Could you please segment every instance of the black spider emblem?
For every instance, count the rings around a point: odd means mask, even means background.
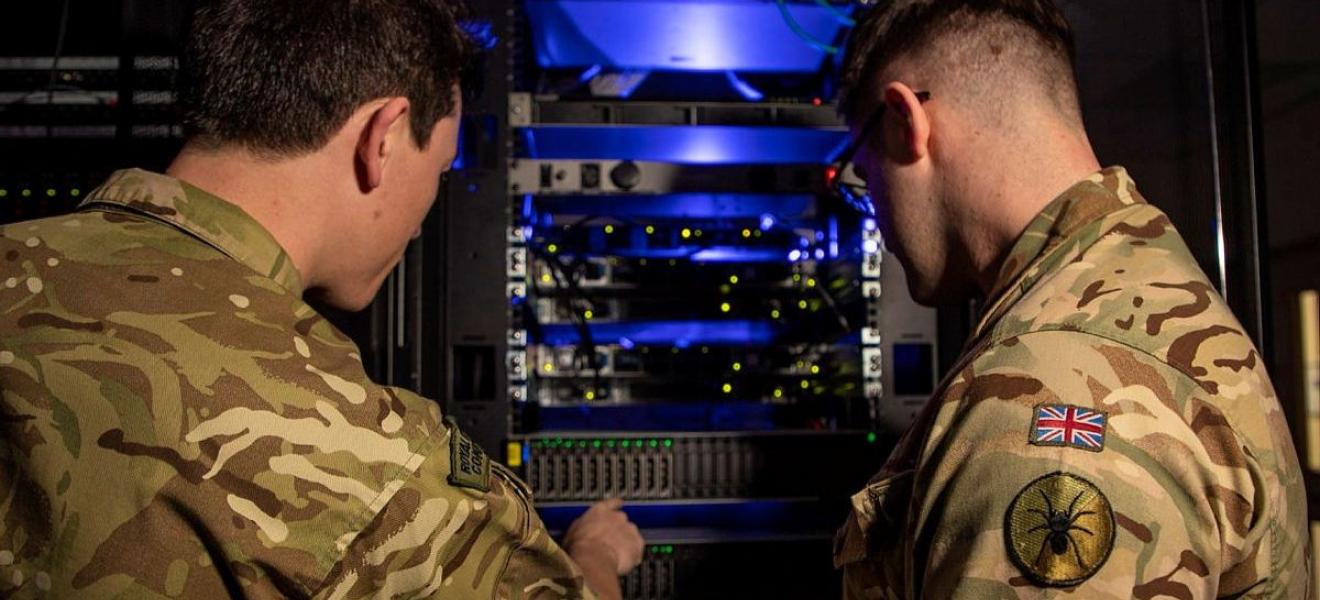
[[[1094,532],[1075,523],[1080,517],[1097,514],[1089,510],[1074,513],[1077,504],[1085,492],[1079,492],[1069,505],[1067,511],[1056,511],[1048,495],[1037,489],[1049,510],[1029,509],[1030,512],[1040,514],[1046,522],[1030,529],[1027,533],[1043,530],[1048,531],[1035,560],[1038,565],[1047,548],[1056,555],[1064,555],[1071,548],[1079,568],[1086,568],[1079,551],[1077,541],[1072,537],[1074,531],[1094,536]]]

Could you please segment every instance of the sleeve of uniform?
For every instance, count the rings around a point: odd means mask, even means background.
[[[451,422],[438,424],[430,450],[419,467],[396,482],[392,494],[352,540],[343,540],[345,554],[316,597],[330,599],[387,598],[509,598],[594,599],[576,565],[549,535],[532,507],[530,492],[523,482],[502,466],[491,460]]]
[[[928,598],[1033,598],[1065,596],[1092,598],[1213,598],[1235,580],[1255,581],[1253,556],[1268,524],[1256,517],[1266,500],[1261,470],[1237,435],[1192,379],[1145,353],[1092,335],[1062,331],[1031,333],[994,346],[959,375],[948,391],[914,478],[912,577]]]

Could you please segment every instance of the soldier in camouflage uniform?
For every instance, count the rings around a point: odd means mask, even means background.
[[[902,259],[916,299],[929,303],[980,295],[984,314],[959,361],[881,470],[852,500],[852,513],[836,539],[835,562],[843,571],[846,598],[1309,598],[1309,568],[1306,505],[1297,458],[1283,414],[1258,352],[1192,257],[1167,217],[1144,199],[1124,168],[1099,169],[1080,122],[1068,24],[1049,0],[995,0],[977,3],[899,0],[868,14],[854,34],[845,63],[843,109],[857,133],[856,169],[869,183],[893,248]]]
[[[369,381],[355,345],[302,300],[314,291],[345,308],[359,308],[371,299],[434,198],[440,173],[454,157],[459,103],[439,91],[453,89],[467,44],[448,5],[429,1],[329,2],[226,0],[208,3],[197,18],[191,58],[190,141],[167,175],[132,170],[116,173],[73,214],[0,228],[0,516],[0,595],[17,598],[586,598],[619,596],[617,576],[639,562],[642,540],[615,503],[598,504],[573,526],[561,550],[538,519],[527,487],[443,418],[435,402]],[[275,111],[258,97],[292,93],[280,83],[329,76],[317,54],[329,55],[351,84],[329,116],[321,106]],[[229,68],[260,63],[277,75],[267,80]],[[353,62],[354,52],[373,60],[421,61],[377,68]],[[241,207],[185,181],[231,192]],[[318,258],[316,241],[336,252]],[[224,114],[217,102],[248,114]],[[253,51],[277,57],[257,63]],[[360,38],[335,39],[347,30]]]

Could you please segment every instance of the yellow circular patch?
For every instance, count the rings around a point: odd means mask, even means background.
[[[1057,472],[1037,479],[1025,486],[1012,501],[1006,514],[1004,531],[1010,557],[1026,576],[1041,585],[1059,587],[1073,586],[1093,576],[1107,560],[1113,547],[1116,530],[1112,507],[1103,493],[1088,480],[1068,473]]]

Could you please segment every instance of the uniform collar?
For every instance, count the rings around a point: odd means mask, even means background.
[[[1123,167],[1116,166],[1104,169],[1075,184],[1047,205],[1027,227],[1009,253],[1002,266],[992,293],[988,297],[986,315],[977,329],[978,336],[990,324],[996,321],[1005,308],[1010,307],[1043,277],[1059,268],[1066,258],[1083,250],[1097,240],[1083,234],[1087,226],[1123,208],[1147,203],[1138,191],[1135,183]]]
[[[80,209],[111,207],[132,212],[147,218],[170,224],[195,237],[236,261],[275,281],[298,297],[303,291],[300,274],[281,246],[267,230],[239,207],[176,178],[137,169],[117,171],[80,205]]]

